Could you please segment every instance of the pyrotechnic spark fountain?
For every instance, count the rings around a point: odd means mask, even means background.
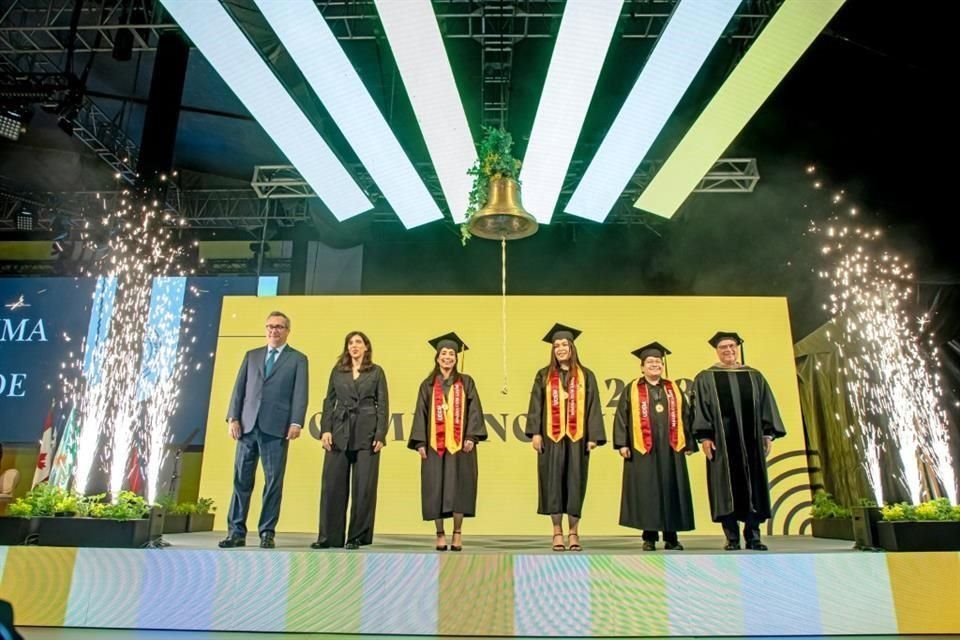
[[[96,258],[85,270],[88,277],[100,276],[94,295],[94,321],[83,347],[83,355],[64,365],[65,404],[75,409],[78,435],[73,481],[76,489],[84,494],[95,469],[108,471],[110,496],[116,499],[128,477],[133,452],[133,473],[139,480],[141,455],[146,461],[146,498],[154,500],[169,433],[169,420],[175,411],[187,348],[180,347],[181,328],[190,322],[189,312],[183,312],[184,280],[160,278],[166,275],[189,275],[176,267],[181,253],[170,226],[185,223],[160,210],[159,202],[145,190],[135,194],[126,190],[117,205],[111,206],[103,199],[103,211],[85,224],[82,239],[87,252]]]
[[[843,214],[833,215],[825,225],[812,224],[811,231],[824,237],[821,253],[831,265],[819,275],[830,282],[832,291],[826,307],[840,328],[840,335],[828,335],[838,347],[845,363],[846,391],[860,428],[858,442],[875,496],[881,502],[880,448],[886,442],[894,448],[903,470],[903,481],[915,505],[922,500],[921,461],[928,463],[934,470],[952,503],[956,504],[956,479],[948,441],[947,418],[943,405],[939,371],[940,364],[930,336],[923,331],[928,319],[912,317],[909,308],[913,276],[909,266],[896,255],[886,250],[881,232],[856,223],[857,208],[850,208]],[[858,437],[852,424],[848,429],[848,436]],[[832,203],[837,206],[844,198],[833,196]],[[813,186],[820,190],[824,183],[818,179]]]

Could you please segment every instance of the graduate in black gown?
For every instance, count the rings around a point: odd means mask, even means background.
[[[380,458],[380,452],[385,445],[389,413],[387,383],[384,370],[372,362],[372,346],[368,337],[362,332],[352,330],[345,338],[343,350],[331,372],[321,418],[321,443],[325,451],[323,465],[318,540],[310,546],[315,549],[337,547],[352,549],[371,544],[373,540]],[[346,522],[348,499],[351,505],[349,531]]]
[[[457,370],[458,354],[469,348],[454,332],[428,341],[435,350],[435,365],[433,371],[420,385],[408,447],[418,452],[421,459],[421,494],[422,516],[425,521],[434,520],[436,527],[436,551],[447,551],[444,519],[453,518],[452,538],[449,547],[451,551],[462,551],[462,525],[464,517],[475,517],[478,482],[477,442],[488,439],[481,404],[473,378]]]
[[[580,363],[574,341],[581,331],[556,323],[543,340],[551,345],[550,364],[537,372],[531,392],[526,431],[538,456],[538,513],[551,516],[553,528],[552,550],[557,551],[582,551],[578,530],[587,484],[590,452],[606,442],[599,392],[595,374]],[[564,543],[562,517],[566,513],[568,521],[568,547]]]
[[[743,531],[746,547],[753,550],[767,550],[760,537],[760,524],[771,516],[771,509],[766,460],[772,450],[772,440],[787,435],[771,389],[761,372],[742,364],[738,351],[744,340],[735,332],[718,332],[707,342],[716,349],[719,362],[697,375],[694,382],[695,410],[693,432],[707,458],[707,480],[712,519],[722,525],[726,540],[725,550],[740,550],[739,521],[744,522]]]
[[[676,532],[694,530],[694,511],[685,456],[698,451],[691,432],[692,409],[678,385],[665,378],[665,357],[671,352],[657,341],[631,352],[641,360],[642,376],[628,385],[620,397],[614,421],[613,444],[624,460],[620,516],[620,525],[643,530],[643,550],[653,551],[662,531],[666,550],[683,550]]]

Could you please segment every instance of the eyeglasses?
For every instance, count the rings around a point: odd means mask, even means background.
[[[271,330],[278,331],[285,330],[288,328],[286,325],[272,324],[267,324],[269,325],[265,325],[265,326],[267,330]]]

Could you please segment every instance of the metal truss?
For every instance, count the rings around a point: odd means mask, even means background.
[[[291,165],[256,166],[250,189],[171,189],[167,195],[167,208],[177,216],[174,222],[179,228],[198,229],[260,229],[268,219],[282,227],[290,227],[300,223],[309,223],[311,219],[307,201],[317,196]],[[125,194],[121,191],[88,191],[65,193],[33,193],[19,194],[0,185],[0,232],[16,231],[16,217],[25,204],[34,211],[36,229],[51,230],[55,216],[62,213],[72,218],[81,219],[107,207]],[[695,187],[694,193],[751,193],[760,179],[756,158],[721,158]],[[645,224],[649,216],[631,206],[661,166],[662,161],[645,161],[622,194],[617,208],[608,219],[608,223]],[[561,199],[570,195],[583,168],[574,163],[561,194]],[[438,181],[427,180],[427,187],[438,201],[444,201]],[[595,224],[586,220],[561,214],[556,221],[574,224]],[[391,222],[396,220],[390,212],[374,211],[376,222]],[[367,175],[356,173],[357,166],[352,166],[362,187],[372,191],[373,186]]]
[[[313,191],[292,165],[255,165],[251,186],[258,198],[305,198],[314,196]]]
[[[513,43],[526,38],[553,38],[566,0],[432,0],[444,38],[500,41],[505,39]],[[68,31],[74,0],[8,0],[0,13],[0,55],[58,55],[65,51],[64,41]],[[133,0],[133,11],[124,12],[125,0],[107,0],[102,3],[87,3],[82,12],[76,40],[76,53],[111,52],[118,32],[127,31],[132,37],[133,51],[155,51],[160,33],[178,26],[167,19],[158,22],[146,19],[155,5],[154,0]],[[373,0],[315,0],[316,5],[341,40],[370,40],[384,37]],[[620,38],[657,38],[661,34],[677,0],[625,0],[622,14]],[[728,37],[743,40],[754,40],[782,0],[745,0],[736,14]]]
[[[554,38],[566,0],[432,0],[441,30],[446,39],[473,39],[481,46],[481,120],[484,125],[504,126],[508,114],[514,45],[525,38]],[[63,57],[74,0],[11,0],[11,4],[0,16],[0,60],[23,70],[47,70],[53,57]],[[128,32],[133,51],[155,51],[161,32],[179,28],[171,21],[151,23],[146,16],[164,13],[152,10],[154,0],[132,0],[132,9],[125,10],[125,0],[105,0],[102,6],[88,4],[82,11],[75,40],[76,53],[111,52],[120,32]],[[317,7],[340,40],[372,40],[384,37],[373,0],[315,0]],[[626,0],[618,32],[622,38],[656,39],[661,35],[677,0]],[[137,156],[127,145],[118,145],[115,133],[106,129],[110,121],[92,109],[90,101],[85,99],[85,117],[80,138],[127,180],[132,175],[121,159]],[[779,4],[781,0],[745,0],[726,37],[747,42],[756,38]],[[99,129],[108,135],[98,141],[94,135]]]
[[[442,34],[449,39],[475,39],[481,46],[483,124],[503,124],[509,108],[513,46],[525,38],[554,38],[565,0],[433,0]],[[246,227],[262,224],[265,215],[281,224],[295,224],[309,219],[304,200],[315,195],[291,166],[256,166],[250,190],[189,190],[169,193],[167,207],[185,219],[188,227],[209,228]],[[62,73],[74,0],[7,0],[0,9],[0,71]],[[87,3],[81,13],[75,40],[75,53],[110,52],[119,33],[126,31],[132,37],[133,51],[155,51],[161,32],[179,27],[170,21],[152,21],[146,16],[164,16],[153,0],[105,0],[100,3]],[[135,179],[139,147],[122,129],[116,117],[112,118],[86,96],[74,123],[74,134],[111,168],[119,178],[132,185]],[[342,41],[383,38],[373,0],[314,0],[335,33]],[[677,0],[625,0],[619,33],[621,38],[657,38],[661,34]],[[718,162],[694,192],[751,192],[759,177],[754,159],[725,159]],[[744,0],[725,36],[746,45],[759,34],[782,0]],[[27,194],[38,203],[48,203],[52,210],[83,211],[90,203],[83,194]],[[659,168],[653,163],[642,165],[620,200],[634,200]],[[372,180],[361,166],[350,169],[376,205],[382,201]],[[440,185],[430,164],[417,165],[431,193],[442,202]],[[15,228],[15,219],[3,208],[0,220],[0,231]],[[574,165],[567,182],[571,184],[578,174]],[[572,183],[563,194],[572,193]],[[41,216],[40,225],[50,223]]]
[[[116,119],[109,116],[95,103],[87,97],[82,97],[76,117],[72,119],[74,136],[84,144],[113,170],[116,177],[132,185],[137,175],[136,168],[140,148],[119,125]],[[6,71],[15,72],[17,62],[0,53],[0,67]],[[47,58],[36,65],[48,72],[55,72],[57,67]]]
[[[177,208],[171,225],[184,229],[243,229],[252,230],[262,228],[267,219],[283,228],[310,221],[306,196],[281,201],[260,198],[250,189],[204,189],[200,190],[180,190],[170,194],[168,208]],[[121,191],[91,191],[67,193],[33,193],[19,194],[0,190],[0,233],[16,231],[16,216],[26,204],[35,212],[34,230],[51,230],[56,215],[66,215],[76,225],[82,220],[105,208],[109,208],[124,195]]]
[[[717,160],[709,171],[701,180],[693,192],[698,193],[752,193],[760,177],[756,158],[722,158]],[[663,165],[663,161],[644,161],[620,197],[635,201],[646,188]]]

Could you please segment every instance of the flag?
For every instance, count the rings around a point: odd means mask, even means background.
[[[53,461],[49,483],[64,489],[69,489],[76,464],[77,452],[79,441],[79,425],[76,419],[76,409],[70,409]]]
[[[127,477],[127,489],[132,492],[138,495],[142,495],[142,484],[143,476],[141,464],[141,459],[139,447],[134,446],[131,455],[128,466]]]
[[[45,420],[41,435],[39,452],[32,484],[32,488],[49,479],[51,470],[54,445],[53,440],[53,406],[52,403]]]

